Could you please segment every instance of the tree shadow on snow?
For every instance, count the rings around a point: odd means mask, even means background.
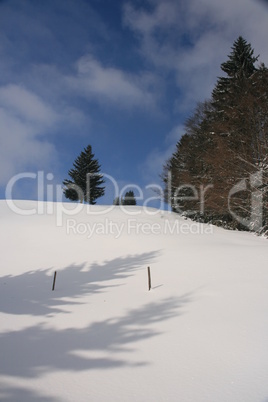
[[[123,316],[92,323],[85,328],[81,329],[74,328],[59,330],[40,324],[18,331],[10,331],[0,335],[0,374],[12,378],[34,378],[58,371],[104,370],[121,367],[137,367],[150,364],[151,362],[135,358],[135,351],[140,349],[135,343],[159,336],[165,331],[158,325],[156,330],[153,325],[158,322],[162,323],[173,317],[181,315],[183,306],[191,301],[191,295],[187,294],[177,298],[170,298],[157,302],[149,303],[142,308],[132,309]],[[16,393],[16,387],[10,387],[10,395]],[[46,401],[42,396],[39,400],[36,395],[31,400]],[[13,399],[7,395],[5,401]],[[8,395],[8,388],[5,393]]]
[[[17,276],[8,275],[0,278],[0,312],[11,314],[18,314],[37,315],[41,316],[63,312],[68,313],[61,306],[65,306],[84,303],[80,299],[81,296],[104,292],[109,288],[123,285],[125,279],[133,275],[136,270],[153,261],[158,255],[159,251],[154,251],[146,253],[117,258],[107,261],[102,264],[94,263],[88,269],[86,263],[78,265],[73,264],[57,272],[55,291],[52,293],[53,270],[49,269],[29,271]]]
[[[0,401],[3,402],[12,402],[16,401],[23,402],[59,402],[58,399],[48,396],[41,395],[41,394],[32,390],[26,389],[18,386],[14,387],[7,386],[4,382],[2,384],[0,380]]]
[[[134,353],[141,348],[137,343],[158,336],[165,332],[165,321],[182,314],[184,306],[191,301],[192,294],[186,294],[179,297],[171,298],[149,303],[141,307],[129,310],[124,315],[113,317],[101,321],[94,321],[84,328],[55,329],[48,324],[38,323],[21,330],[8,330],[0,335],[0,377],[10,378],[11,382],[15,384],[17,378],[28,380],[59,371],[65,371],[104,370],[121,367],[137,367],[151,364],[148,360],[139,357]],[[17,315],[23,314],[32,315],[38,317],[62,312],[62,306],[87,302],[78,298],[87,295],[90,301],[90,294],[104,292],[110,287],[122,286],[128,277],[134,274],[134,271],[153,261],[157,257],[158,251],[109,260],[102,265],[95,263],[87,271],[85,263],[77,266],[73,265],[59,271],[58,281],[56,285],[57,291],[51,292],[52,280],[51,270],[42,270],[31,272],[16,276],[0,277],[0,312]],[[7,402],[13,400],[46,402],[52,399],[26,387],[4,384],[0,392],[0,399]]]

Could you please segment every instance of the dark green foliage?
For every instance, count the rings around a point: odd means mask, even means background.
[[[130,190],[131,191],[126,192],[125,196],[122,201],[122,205],[136,205],[136,201],[135,197],[134,192]]]
[[[103,176],[100,172],[100,166],[98,160],[94,159],[94,155],[92,152],[92,148],[89,144],[81,153],[76,159],[73,165],[74,166],[68,173],[72,180],[67,179],[63,181],[64,186],[64,190],[63,190],[65,197],[73,201],[77,201],[84,202],[91,204],[95,204],[96,199],[104,195],[105,191],[103,185],[104,183]]]
[[[212,93],[212,106],[213,106],[211,118],[217,123],[230,121],[230,113],[232,113],[233,109],[237,107],[237,99],[244,96],[244,86],[248,80],[257,69],[254,65],[258,58],[253,55],[254,51],[251,46],[240,36],[234,43],[232,47],[232,52],[228,56],[228,60],[220,65],[222,70],[227,76],[221,77],[220,76]],[[229,132],[223,131],[226,127],[222,127],[222,134],[228,136]],[[229,110],[229,114],[225,112]]]
[[[258,59],[259,55],[258,57],[253,56],[254,52],[251,46],[251,44],[247,43],[243,37],[239,36],[237,40],[234,43],[232,47],[232,51],[229,56],[229,60],[221,64],[221,69],[230,77],[240,79],[243,77],[247,78],[251,76],[256,70],[255,63]]]

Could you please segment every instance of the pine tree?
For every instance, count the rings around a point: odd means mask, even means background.
[[[255,57],[254,55],[254,49],[252,49],[251,44],[247,43],[243,37],[239,36],[232,46],[232,51],[228,56],[229,60],[221,64],[222,71],[226,73],[228,77],[219,77],[218,81],[212,93],[212,104],[214,107],[214,115],[217,111],[218,113],[215,118],[219,119],[220,114],[224,120],[223,108],[225,107],[234,108],[233,97],[234,93],[240,95],[244,83],[256,70],[254,64],[258,59],[259,56]]]
[[[124,199],[122,201],[122,205],[136,205],[136,201],[135,197],[134,192],[130,190],[131,191],[126,192]]]
[[[237,40],[234,43],[232,47],[232,51],[229,56],[229,60],[221,64],[221,69],[230,77],[241,79],[242,77],[249,78],[256,70],[254,64],[258,59],[259,56],[255,57],[254,55],[253,57],[254,51],[251,46],[243,37],[239,36]]]
[[[100,172],[100,165],[97,159],[94,159],[94,155],[92,152],[92,148],[89,144],[80,154],[76,159],[73,165],[74,167],[70,169],[68,173],[72,180],[68,179],[63,181],[64,188],[63,192],[64,192],[65,197],[73,201],[79,200],[81,203],[84,202],[91,204],[95,204],[96,199],[104,195],[105,191],[103,186],[104,182],[103,176]]]

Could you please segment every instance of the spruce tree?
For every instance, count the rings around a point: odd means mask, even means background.
[[[221,63],[221,68],[224,73],[226,73],[227,77],[219,77],[218,81],[212,93],[212,104],[215,108],[214,112],[218,112],[217,119],[219,118],[219,114],[221,114],[224,121],[223,108],[227,106],[231,108],[235,106],[233,100],[233,94],[239,94],[243,88],[244,83],[256,70],[255,63],[258,59],[259,56],[255,57],[254,54],[254,50],[251,46],[243,37],[239,36],[232,46],[232,51],[228,56],[228,61]]]
[[[136,205],[136,201],[135,197],[134,192],[130,190],[131,191],[126,192],[125,196],[122,202],[122,205]]]
[[[251,46],[243,37],[239,36],[237,40],[234,43],[232,47],[232,51],[229,56],[228,55],[229,60],[221,64],[221,69],[229,76],[227,77],[240,78],[244,77],[246,78],[250,77],[256,70],[254,64],[258,59],[259,56],[255,57],[254,55],[254,50]]]
[[[92,152],[92,148],[89,144],[80,154],[76,159],[73,165],[73,169],[70,169],[68,173],[72,180],[66,178],[63,182],[64,188],[63,190],[65,197],[73,201],[77,201],[84,202],[91,204],[96,204],[96,199],[104,195],[105,191],[103,186],[104,182],[103,175],[99,173],[101,168],[97,159],[94,159],[94,155]]]

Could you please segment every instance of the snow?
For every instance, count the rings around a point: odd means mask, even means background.
[[[0,313],[0,401],[98,401],[112,401],[253,402],[268,402],[268,321],[268,244],[266,239],[242,232],[233,232],[183,219],[172,213],[137,207],[126,208],[69,204],[38,203],[33,201],[16,201],[16,211],[14,202],[0,201],[1,234]],[[152,289],[148,291],[147,266],[151,267]],[[53,275],[57,271],[55,291],[52,291]]]

